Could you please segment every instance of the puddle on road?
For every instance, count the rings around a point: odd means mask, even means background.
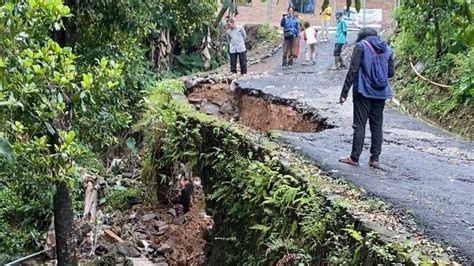
[[[218,116],[230,121],[236,121],[252,129],[265,132],[272,130],[278,130],[296,132],[318,132],[331,127],[326,121],[310,110],[299,110],[283,100],[277,101],[267,99],[261,95],[253,95],[239,89],[232,90],[228,84],[224,83],[216,84],[204,84],[198,85],[189,91],[187,97],[189,102],[195,106],[200,111],[206,114]]]

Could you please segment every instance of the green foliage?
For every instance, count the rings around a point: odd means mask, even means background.
[[[378,199],[374,198],[370,198],[362,202],[361,203],[361,204],[365,210],[366,210],[369,212],[383,211],[387,211],[388,209],[388,207],[386,203]]]
[[[361,0],[346,0],[346,8],[349,9],[352,5],[354,1],[355,8],[359,13],[361,6]],[[322,5],[322,10],[326,9],[326,7],[328,7],[330,3],[330,1],[328,0],[323,0]]]
[[[2,37],[0,44],[0,121],[4,126],[0,131],[1,140],[0,173],[0,198],[2,203],[0,214],[0,253],[6,252],[10,254],[38,248],[42,243],[42,235],[50,223],[52,198],[57,182],[67,182],[70,188],[74,188],[72,195],[79,196],[82,191],[78,185],[79,177],[76,170],[81,163],[87,163],[94,155],[90,153],[90,146],[100,151],[116,142],[115,136],[118,132],[127,128],[132,120],[133,113],[128,103],[134,101],[136,105],[142,93],[130,94],[126,89],[128,71],[125,67],[125,62],[103,57],[96,53],[99,59],[89,59],[89,54],[78,56],[74,53],[75,47],[62,47],[50,37],[51,29],[60,30],[63,26],[63,18],[70,17],[71,9],[58,0],[48,1],[2,1],[0,8],[0,30]],[[133,79],[140,79],[139,75]]]
[[[82,189],[78,186],[79,178],[76,168],[81,167],[97,169],[103,168],[97,158],[104,154],[109,155],[109,149],[119,144],[120,137],[141,113],[144,95],[156,86],[157,75],[150,71],[148,56],[151,40],[160,39],[160,32],[170,30],[170,52],[174,52],[175,45],[190,46],[197,51],[217,8],[215,1],[146,1],[132,0],[122,1],[88,0],[82,1],[0,0],[0,122],[3,126],[0,130],[0,253],[6,252],[11,254],[38,248],[43,234],[50,222],[52,197],[57,182],[67,182],[75,199],[73,205],[79,208]],[[117,192],[120,199],[125,192]],[[163,107],[168,107],[168,103],[163,103]],[[215,61],[214,66],[220,63]]]
[[[10,144],[7,140],[2,137],[0,137],[0,156],[4,157],[7,161],[11,161],[13,159],[14,155],[14,153]]]
[[[398,98],[408,105],[410,110],[415,110],[451,129],[472,139],[474,126],[468,122],[473,109],[474,87],[474,79],[472,75],[472,69],[474,69],[474,48],[472,40],[474,39],[472,7],[467,1],[427,1],[404,1],[402,7],[395,11],[400,30],[392,42],[399,65],[396,72],[395,90]],[[441,88],[420,79],[414,75],[409,62],[414,64],[418,62],[425,63],[421,74],[432,81],[452,86],[449,88]],[[407,80],[407,76],[412,78]]]
[[[204,70],[204,61],[202,55],[199,50],[188,54],[185,53],[177,55],[174,55],[174,63],[172,68],[170,72],[164,75],[171,78],[178,77],[184,75],[189,75],[200,72]],[[213,55],[212,58],[210,69],[214,69],[221,65],[225,62],[225,58],[217,55]]]
[[[156,197],[156,192],[175,185],[176,180],[170,178],[175,164],[181,162],[203,179],[207,196],[207,208],[218,225],[216,235],[233,241],[228,243],[228,248],[222,247],[225,255],[219,262],[229,265],[240,264],[273,264],[277,262],[296,264],[301,263],[305,264],[341,262],[352,264],[357,261],[354,256],[361,239],[351,239],[343,228],[348,228],[352,223],[345,213],[344,209],[332,204],[318,188],[306,180],[316,180],[322,177],[309,175],[304,177],[285,171],[276,158],[271,157],[268,151],[255,151],[251,141],[242,133],[218,121],[185,108],[186,104],[177,101],[181,96],[171,97],[182,88],[182,83],[168,81],[160,83],[147,99],[147,105],[150,110],[139,126],[145,134],[146,157],[152,159],[146,161],[142,177],[147,181],[146,186],[151,187],[149,197]],[[380,262],[388,262],[393,259],[392,250],[386,250],[386,253],[374,251],[364,244],[365,256]],[[373,249],[384,246],[374,239]],[[321,256],[321,254],[333,254],[334,256]],[[346,240],[338,241],[343,235]]]
[[[280,40],[281,36],[279,31],[275,29],[275,27],[267,23],[265,23],[258,26],[257,36],[256,36],[258,41],[260,42],[267,43],[265,42],[271,43],[275,43],[275,42]]]
[[[17,157],[14,161],[1,160],[0,183],[1,206],[0,217],[1,238],[0,252],[15,253],[26,248],[35,247],[35,240],[42,240],[38,233],[46,228],[50,221],[52,196],[55,181],[67,181],[71,183],[75,167],[69,163],[71,159],[80,154],[80,148],[74,143],[75,132],[60,122],[67,122],[62,118],[66,115],[68,98],[80,90],[74,82],[77,74],[73,63],[75,56],[70,49],[63,49],[48,37],[49,28],[60,27],[60,17],[69,15],[69,9],[59,1],[30,1],[26,3],[18,0],[16,3],[3,2],[0,8],[0,30],[2,34],[0,45],[0,102],[6,99],[13,104],[3,105],[0,110],[1,135],[8,141]],[[57,152],[51,153],[48,136],[56,133],[59,140],[55,148]],[[37,20],[32,23],[28,18]]]
[[[435,47],[438,49],[443,49],[447,48],[452,52],[458,53],[467,47],[472,47],[474,44],[474,28],[472,24],[474,21],[472,4],[470,0],[408,0],[403,2],[402,11],[402,16],[406,15],[410,16],[411,23],[420,23],[424,25],[417,25],[423,29],[419,34],[424,34],[426,39],[435,39],[440,41],[441,47]],[[408,21],[408,17],[400,19],[403,23]]]
[[[128,208],[130,200],[142,199],[142,190],[138,188],[127,187],[120,185],[116,184],[108,189],[108,191],[104,197],[103,205],[106,206],[107,210],[112,212],[116,210],[124,210]]]

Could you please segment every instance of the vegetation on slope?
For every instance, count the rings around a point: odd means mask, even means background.
[[[183,96],[183,84],[174,80],[161,82],[147,97],[147,111],[138,128],[144,134],[145,160],[142,174],[151,199],[167,201],[165,195],[179,187],[178,170],[183,165],[201,178],[207,198],[207,209],[214,219],[215,227],[213,247],[208,255],[208,263],[212,265],[261,264],[298,264],[313,265],[320,264],[343,265],[410,263],[418,260],[424,263],[442,262],[443,248],[431,246],[427,240],[412,241],[398,229],[394,229],[393,235],[382,241],[380,236],[352,217],[355,212],[361,217],[365,215],[376,223],[380,222],[379,228],[387,225],[388,215],[386,205],[374,199],[364,199],[363,192],[326,176],[318,169],[310,164],[292,156],[291,152],[225,121],[195,111]]]
[[[410,0],[402,2],[402,6],[397,10],[396,15],[399,25],[398,32],[393,40],[397,62],[397,70],[395,88],[397,98],[413,113],[423,115],[448,129],[472,139],[474,135],[473,115],[474,111],[474,72],[474,5],[469,0],[430,1]],[[417,77],[412,68],[410,63],[418,64],[421,75],[432,81],[447,86],[438,86]]]
[[[180,76],[216,67],[226,59],[219,34],[211,25],[216,20],[217,2],[213,0],[197,1],[82,1],[0,0],[0,119],[3,126],[0,130],[0,254],[25,254],[42,248],[53,214],[53,199],[60,189],[64,194],[57,199],[65,198],[62,210],[67,211],[68,220],[82,209],[83,190],[78,169],[82,168],[106,177],[109,170],[104,166],[125,146],[131,125],[141,116],[144,95],[156,85],[157,80],[167,76]],[[105,203],[118,208],[124,202],[107,199]],[[65,221],[56,219],[60,225]]]
[[[147,90],[154,85],[163,64],[172,69],[172,57],[175,47],[181,45],[194,49],[191,39],[207,36],[208,22],[213,19],[216,10],[215,1],[201,1],[194,3],[192,9],[183,1],[161,1],[152,3],[140,1],[94,1],[28,0],[15,1],[1,0],[0,6],[0,120],[3,126],[0,130],[0,253],[14,254],[40,248],[44,242],[45,232],[51,221],[54,200],[56,211],[62,212],[55,221],[57,227],[64,225],[67,237],[71,237],[73,211],[69,197],[74,197],[74,206],[79,208],[82,195],[81,182],[77,169],[83,167],[103,174],[102,162],[112,155],[114,148],[122,142],[121,137],[140,114],[142,97]],[[149,55],[158,52],[163,58],[150,64]]]

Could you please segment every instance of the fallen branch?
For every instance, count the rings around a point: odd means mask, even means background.
[[[106,229],[105,231],[104,229],[104,233],[105,235],[110,241],[115,243],[116,242],[123,242],[125,241],[111,230],[110,229]]]
[[[9,263],[5,264],[5,266],[11,266],[16,265],[16,264],[21,262],[35,257],[40,255],[45,252],[47,251],[45,250],[43,250],[38,252],[24,257],[16,260]]]
[[[427,82],[433,85],[444,88],[452,88],[452,86],[442,84],[432,81],[425,77],[420,74],[415,68],[410,58],[410,64],[412,69],[418,77]]]
[[[88,173],[82,168],[81,174],[83,177],[84,186],[85,190],[84,207],[83,219],[82,222],[92,224],[92,229],[88,237],[88,241],[87,241],[90,245],[90,255],[92,256],[95,252],[96,247],[98,226],[97,221],[98,194],[98,190],[99,186],[98,182],[97,177],[93,175]]]

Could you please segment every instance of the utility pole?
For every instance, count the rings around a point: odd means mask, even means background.
[[[334,22],[334,24],[336,24],[335,17],[336,11],[337,13],[337,0],[334,0],[334,4],[332,12],[332,19]]]
[[[271,21],[272,14],[273,0],[268,0],[267,3],[267,23],[270,24],[271,24],[272,20]]]
[[[366,26],[366,0],[363,0],[363,24],[365,28]]]

